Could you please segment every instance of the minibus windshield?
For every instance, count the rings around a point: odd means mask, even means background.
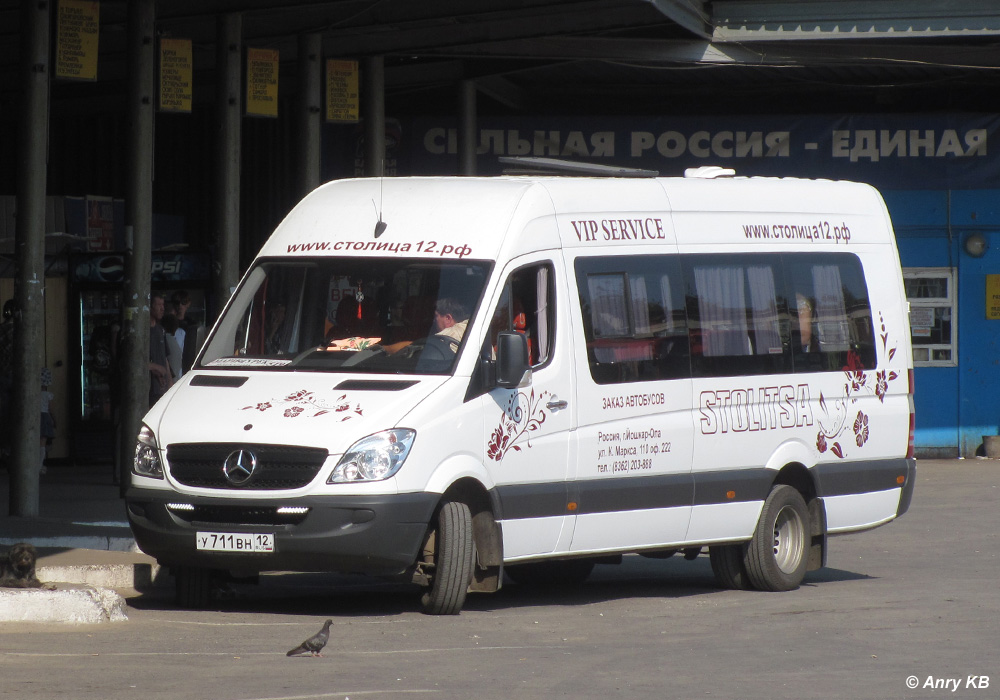
[[[258,261],[245,279],[207,343],[198,367],[216,369],[262,369],[404,374],[449,374],[462,346],[467,325],[478,306],[490,268],[489,262],[344,257],[331,258]]]

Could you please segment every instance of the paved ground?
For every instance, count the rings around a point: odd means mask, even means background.
[[[994,698],[1000,696],[998,557],[1000,461],[921,461],[912,509],[903,519],[877,530],[833,539],[828,568],[810,575],[797,592],[771,594],[716,590],[707,559],[658,561],[629,557],[622,567],[599,567],[591,581],[576,590],[538,590],[510,584],[496,595],[472,597],[459,617],[437,618],[417,614],[417,592],[412,588],[321,576],[275,576],[206,612],[177,611],[162,591],[140,595],[127,591],[127,623],[71,625],[0,623],[0,674],[3,690],[25,699],[213,698],[217,700],[432,697],[453,698]],[[318,629],[327,616],[335,620],[325,658],[286,658],[284,652]]]

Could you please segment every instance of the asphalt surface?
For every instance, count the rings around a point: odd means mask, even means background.
[[[177,610],[165,589],[119,590],[126,602],[127,622],[108,624],[60,624],[16,622],[0,623],[0,673],[3,691],[26,699],[211,698],[218,700],[433,697],[456,698],[994,698],[1000,696],[998,558],[1000,460],[920,461],[913,505],[904,518],[876,530],[832,539],[828,567],[808,575],[801,589],[786,593],[723,591],[715,587],[707,556],[689,562],[677,557],[665,561],[628,557],[622,566],[599,566],[588,583],[573,589],[544,589],[508,584],[498,594],[471,596],[459,617],[429,617],[417,613],[419,590],[357,578],[308,575],[267,575],[259,586],[239,586],[207,612]],[[318,630],[328,616],[334,620],[324,658],[286,657],[284,653]]]

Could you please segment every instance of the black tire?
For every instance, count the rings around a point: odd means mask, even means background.
[[[211,601],[212,583],[212,573],[209,569],[183,566],[176,568],[174,572],[175,582],[176,602],[179,607],[187,609],[204,609],[208,607]]]
[[[744,562],[750,583],[754,588],[764,591],[786,591],[796,589],[800,584],[806,571],[811,540],[808,509],[802,497],[796,489],[787,485],[777,485],[772,490],[765,501],[753,538],[747,547]]]
[[[709,548],[709,556],[713,572],[719,587],[736,590],[747,590],[751,587],[744,561],[744,545],[716,545]]]
[[[529,585],[557,585],[570,586],[582,584],[589,576],[596,563],[590,559],[569,559],[567,560],[545,561],[505,566],[504,570],[514,583]]]
[[[472,517],[469,507],[464,503],[449,501],[442,506],[439,513],[436,532],[434,561],[430,589],[422,595],[422,608],[424,613],[434,615],[458,615],[463,605],[473,576],[476,557],[476,552],[472,534]]]

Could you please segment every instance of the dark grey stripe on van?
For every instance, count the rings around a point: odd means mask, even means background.
[[[897,479],[901,476],[909,482],[911,471],[910,461],[904,458],[886,460],[824,463],[815,467],[818,495],[825,497],[883,491],[902,486]]]
[[[502,519],[538,518],[575,514],[588,514],[727,503],[764,501],[776,474],[762,467],[691,474],[675,474],[613,479],[594,479],[569,482],[537,483],[501,486],[497,489],[503,510]],[[818,496],[852,495],[898,488],[897,476],[905,476],[909,485],[913,471],[905,458],[862,462],[830,463],[819,465],[813,470],[816,477]],[[578,504],[574,512],[568,509],[569,502]]]
[[[577,514],[586,514],[684,506],[691,504],[693,493],[692,474],[669,474],[656,476],[592,480],[576,482],[573,485],[577,495],[575,500],[578,504]]]
[[[567,482],[554,482],[522,484],[502,486],[497,489],[503,511],[502,518],[507,519],[537,518],[564,515],[568,513],[567,504],[569,500],[567,494]]]
[[[729,470],[698,473],[695,477],[695,491],[693,505],[710,505],[724,503],[762,501],[766,498],[775,477],[775,472],[762,468]]]

